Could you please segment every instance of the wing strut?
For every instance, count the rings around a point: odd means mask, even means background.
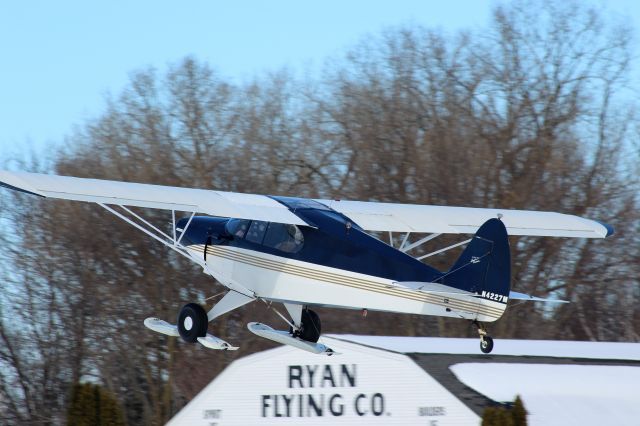
[[[175,236],[175,225],[174,228],[174,237],[172,238],[168,235],[153,225],[143,218],[124,206],[118,205],[121,208],[126,212],[142,223],[144,226],[121,213],[117,211],[113,208],[103,203],[96,203],[108,211],[164,245],[197,264],[206,269],[206,263],[191,255],[180,243],[180,241],[196,212],[192,212],[191,216],[187,225],[181,234],[180,238],[176,241]],[[173,219],[175,224],[175,213],[173,213]]]
[[[410,235],[410,232],[407,232],[405,235],[399,248],[400,251],[404,251],[403,249],[406,243],[407,242]]]
[[[168,239],[172,239],[168,235],[135,213],[123,205],[118,205],[129,214],[133,216],[138,220],[143,223],[147,226],[154,230],[154,231]],[[175,227],[174,230],[174,236],[173,240],[175,241]]]
[[[221,284],[230,289],[245,295],[253,295],[248,297],[256,297],[253,291],[249,290],[245,287],[235,283],[220,281],[211,270],[204,259],[191,253],[180,243],[183,235],[185,234],[196,213],[192,211],[191,215],[180,236],[176,241],[175,226],[174,227],[174,238],[171,237],[153,225],[143,218],[124,206],[117,204],[117,206],[121,208],[143,224],[138,223],[125,215],[106,204],[97,202],[97,204],[113,214],[159,242],[203,268],[205,273],[217,279]],[[175,224],[175,213],[173,213],[173,220]]]
[[[176,221],[175,210],[171,210],[172,214],[172,229],[173,241],[177,240],[176,239]]]
[[[472,239],[468,239],[452,245],[451,245],[441,249],[424,255],[416,258],[417,260],[421,260],[434,255],[442,253],[451,249],[468,243],[472,241]]]
[[[405,241],[403,241],[402,245],[400,248],[401,251],[406,253],[406,252],[423,244],[441,235],[442,234],[438,233],[431,234],[405,247],[404,246],[407,239],[409,233],[407,233],[407,237],[405,237]]]
[[[177,241],[174,240],[174,245],[180,245],[181,240],[182,238],[186,233],[186,231],[191,223],[192,220],[196,213],[195,211],[193,212],[192,212],[189,218],[185,227],[181,232],[181,234]]]
[[[407,232],[404,237],[401,244],[398,248],[399,251],[406,253],[411,250],[420,246],[442,235],[441,233],[436,233],[430,234],[414,242],[407,245],[411,232]],[[445,252],[449,250],[460,246],[468,243],[473,239],[469,239],[462,241],[446,247],[418,257],[412,256],[417,260],[422,260],[428,257]],[[390,241],[390,245],[393,247],[392,233],[389,231]]]

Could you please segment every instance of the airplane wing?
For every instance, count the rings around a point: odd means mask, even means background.
[[[248,194],[211,190],[185,188],[21,172],[0,171],[0,186],[44,197],[80,201],[202,213],[214,216],[240,218],[301,225],[308,225],[284,205],[265,195]],[[399,232],[472,234],[487,220],[501,215],[510,235],[552,236],[563,237],[605,238],[613,233],[613,228],[605,224],[576,216],[557,213],[502,209],[491,209],[350,201],[315,200],[349,217],[365,230]]]
[[[19,172],[0,171],[0,186],[44,197],[50,198],[139,207],[202,213],[214,216],[240,218],[301,225],[308,225],[283,205],[267,196],[210,190],[184,188],[103,180]]]
[[[372,202],[325,200],[316,200],[350,218],[362,228],[369,231],[377,231],[429,233],[473,234],[489,218],[501,217],[510,235],[597,238],[605,238],[613,233],[613,228],[606,224],[572,215],[550,212],[498,209],[473,208]]]

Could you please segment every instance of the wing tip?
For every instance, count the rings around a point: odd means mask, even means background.
[[[4,187],[16,191],[45,198],[46,196],[33,188],[18,176],[12,172],[0,170],[0,187]]]
[[[605,234],[603,238],[606,238],[614,234],[615,232],[615,230],[613,226],[601,221],[595,221],[604,227],[606,231],[606,236]]]

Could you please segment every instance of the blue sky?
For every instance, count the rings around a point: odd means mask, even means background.
[[[329,0],[317,1],[289,0],[183,1],[146,0],[89,2],[85,1],[14,1],[2,1],[0,8],[0,158],[32,149],[39,151],[63,140],[73,127],[101,112],[106,94],[119,92],[127,82],[131,72],[151,65],[164,72],[167,64],[176,62],[187,55],[206,61],[226,77],[240,81],[261,73],[287,66],[297,71],[318,69],[326,58],[338,55],[369,34],[374,34],[386,27],[410,23],[443,29],[451,33],[464,28],[472,29],[487,26],[495,0],[432,1],[428,0]],[[602,6],[619,15],[629,17],[636,28],[640,25],[640,2],[636,0],[591,0],[593,4]]]

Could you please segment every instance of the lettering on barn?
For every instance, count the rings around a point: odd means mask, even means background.
[[[326,364],[324,365],[291,365],[287,367],[286,383],[291,392],[286,394],[270,394],[261,396],[261,417],[336,417],[354,413],[358,416],[376,416],[389,415],[385,410],[385,399],[383,394],[379,392],[369,393],[359,393],[347,397],[342,389],[351,389],[357,387],[357,364],[342,364],[336,365]]]

